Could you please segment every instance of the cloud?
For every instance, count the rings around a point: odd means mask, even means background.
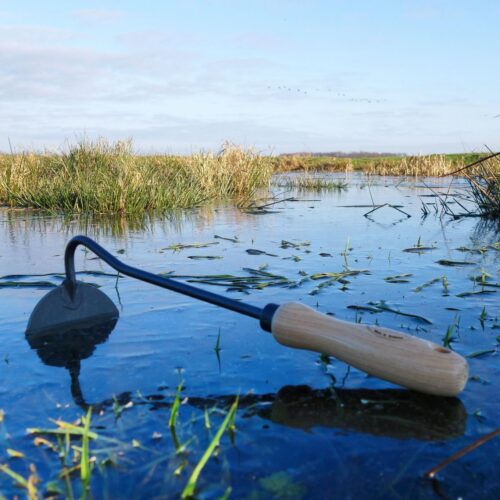
[[[124,12],[119,10],[95,9],[79,9],[71,12],[72,16],[80,20],[90,23],[97,24],[115,22],[124,17]]]
[[[148,96],[196,92],[194,85],[199,57],[194,53],[163,46],[161,50],[152,51],[139,45],[132,49],[99,49],[81,45],[79,35],[68,31],[42,28],[35,26],[25,26],[21,31],[0,25],[0,102],[25,101],[62,102],[74,100],[115,100],[148,98]]]

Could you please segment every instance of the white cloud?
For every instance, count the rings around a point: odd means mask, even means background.
[[[124,12],[119,10],[95,9],[81,9],[72,11],[72,15],[78,19],[86,22],[99,24],[102,23],[108,23],[117,21],[124,17]]]

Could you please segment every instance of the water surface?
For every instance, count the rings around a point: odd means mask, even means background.
[[[475,218],[422,217],[421,205],[437,201],[423,184],[381,177],[374,180],[354,175],[347,178],[349,189],[339,192],[275,192],[277,199],[296,198],[261,210],[242,210],[228,204],[131,221],[70,219],[33,212],[0,210],[0,276],[23,275],[0,278],[0,406],[5,415],[0,427],[0,461],[27,477],[29,464],[35,464],[43,485],[58,480],[61,466],[57,455],[43,446],[35,447],[27,427],[55,427],[50,419],[76,420],[90,404],[94,409],[91,426],[101,435],[116,441],[92,442],[98,461],[107,463],[94,471],[91,488],[95,498],[177,497],[237,394],[240,398],[234,436],[224,435],[217,458],[210,460],[199,478],[199,498],[218,498],[231,486],[233,498],[308,498],[343,497],[420,498],[434,495],[493,498],[500,492],[498,472],[499,439],[494,439],[446,467],[433,482],[422,474],[461,448],[500,426],[498,345],[500,341],[498,289],[499,236],[494,227]],[[469,358],[471,379],[458,399],[421,396],[367,375],[334,359],[280,346],[251,319],[132,279],[120,277],[90,253],[78,249],[77,266],[81,280],[98,284],[120,309],[120,318],[112,333],[96,340],[77,369],[32,350],[23,333],[31,311],[48,290],[40,286],[1,286],[7,282],[60,284],[65,244],[73,234],[88,234],[126,262],[153,272],[189,276],[224,274],[250,276],[244,268],[259,269],[287,278],[280,286],[243,290],[202,283],[198,286],[258,305],[296,300],[345,320],[373,323],[408,332],[441,344],[449,326],[455,323],[451,348]],[[342,271],[347,268],[365,271],[342,282],[318,288],[325,280],[305,279],[317,273]],[[185,381],[174,439],[167,425],[179,381]],[[18,492],[9,476],[0,475],[0,489],[8,498]],[[362,215],[370,209],[352,206],[373,204],[395,204],[411,218],[389,206],[376,211],[368,218]],[[385,311],[373,312],[382,301],[392,309],[424,317],[429,321]],[[167,249],[171,244],[218,243],[203,248]],[[447,182],[427,178],[438,193],[448,190]],[[9,458],[7,447],[22,452],[26,458]],[[458,266],[440,265],[439,260],[469,262]],[[205,429],[204,411],[209,409],[212,428]],[[419,243],[432,250],[404,252]],[[79,475],[72,480],[75,495],[79,494]],[[186,446],[185,453],[176,453],[176,442]],[[485,286],[470,279],[483,275]],[[267,252],[253,256],[247,249]],[[190,257],[217,257],[211,260]]]

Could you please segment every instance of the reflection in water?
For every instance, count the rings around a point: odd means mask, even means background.
[[[147,233],[153,231],[154,226],[159,224],[172,230],[179,231],[183,224],[189,217],[189,211],[172,211],[159,217],[154,214],[146,213],[132,215],[73,214],[65,216],[59,214],[52,216],[43,213],[35,214],[31,211],[17,210],[3,210],[2,222],[7,225],[10,236],[13,242],[19,235],[34,233],[49,234],[53,232],[60,232],[69,237],[76,233],[80,233],[95,237],[103,236],[122,237],[134,232]]]
[[[86,408],[88,406],[83,396],[79,382],[80,366],[81,360],[89,358],[94,352],[96,346],[107,341],[116,324],[118,317],[90,327],[81,326],[71,329],[53,330],[39,334],[26,330],[26,338],[31,348],[36,351],[43,363],[49,366],[62,367],[69,369],[71,380],[71,392],[76,405]]]
[[[393,389],[389,390],[345,389],[329,388],[315,390],[307,386],[286,386],[276,393],[240,396],[238,408],[245,410],[243,416],[247,418],[256,416],[287,427],[308,430],[317,427],[334,428],[399,439],[444,440],[463,435],[465,429],[467,414],[462,402],[457,398],[443,398],[425,395],[406,390]],[[84,409],[88,406],[79,384],[80,362],[92,355],[97,345],[107,341],[116,323],[116,319],[88,328],[77,328],[70,331],[52,331],[41,336],[25,335],[31,347],[35,350],[45,365],[68,368],[71,376],[71,393],[76,404]],[[209,398],[189,397],[188,404],[199,409],[216,406],[229,407],[234,401],[236,395]],[[98,412],[116,401],[123,405],[131,400],[130,392],[125,392],[115,398],[92,404],[94,411]],[[146,402],[154,408],[169,407],[172,403],[164,401],[163,395],[146,396]],[[143,399],[135,404],[145,404]]]
[[[68,238],[75,234],[84,234],[93,238],[102,237],[124,238],[133,233],[145,234],[160,231],[167,235],[174,233],[181,233],[184,224],[193,224],[199,232],[212,225],[217,212],[212,204],[189,210],[173,210],[163,213],[119,214],[115,215],[93,214],[72,214],[68,215],[58,214],[51,215],[43,212],[33,212],[33,210],[5,209],[0,210],[0,222],[5,224],[12,243],[16,242],[20,237],[26,237],[33,233],[43,234],[62,233]],[[253,223],[254,218],[233,205],[220,205],[218,210],[222,208],[227,223],[243,228]]]
[[[467,415],[464,405],[458,398],[445,398],[426,395],[403,389],[374,390],[364,389],[338,389],[333,387],[315,390],[307,386],[285,386],[276,394],[240,396],[239,408],[247,408],[245,416],[249,417],[256,415],[282,425],[308,431],[315,427],[335,428],[400,439],[439,440],[451,439],[464,434]],[[211,399],[189,398],[190,404],[202,407],[207,407],[214,404],[229,404],[234,401],[235,395]]]
[[[470,239],[474,242],[479,245],[492,244],[498,242],[498,236],[500,232],[500,220],[496,219],[479,219],[477,223],[472,232]]]

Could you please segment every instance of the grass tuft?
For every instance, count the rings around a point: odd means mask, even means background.
[[[270,161],[257,153],[228,144],[217,154],[209,153],[198,153],[186,157],[166,156],[134,156],[131,141],[110,143],[104,139],[94,142],[84,141],[72,147],[65,153],[25,153],[0,156],[0,203],[12,207],[29,207],[69,213],[119,213],[136,214],[145,211],[159,211],[197,206],[210,200],[233,197],[248,198],[259,188],[268,184],[272,173]]]

